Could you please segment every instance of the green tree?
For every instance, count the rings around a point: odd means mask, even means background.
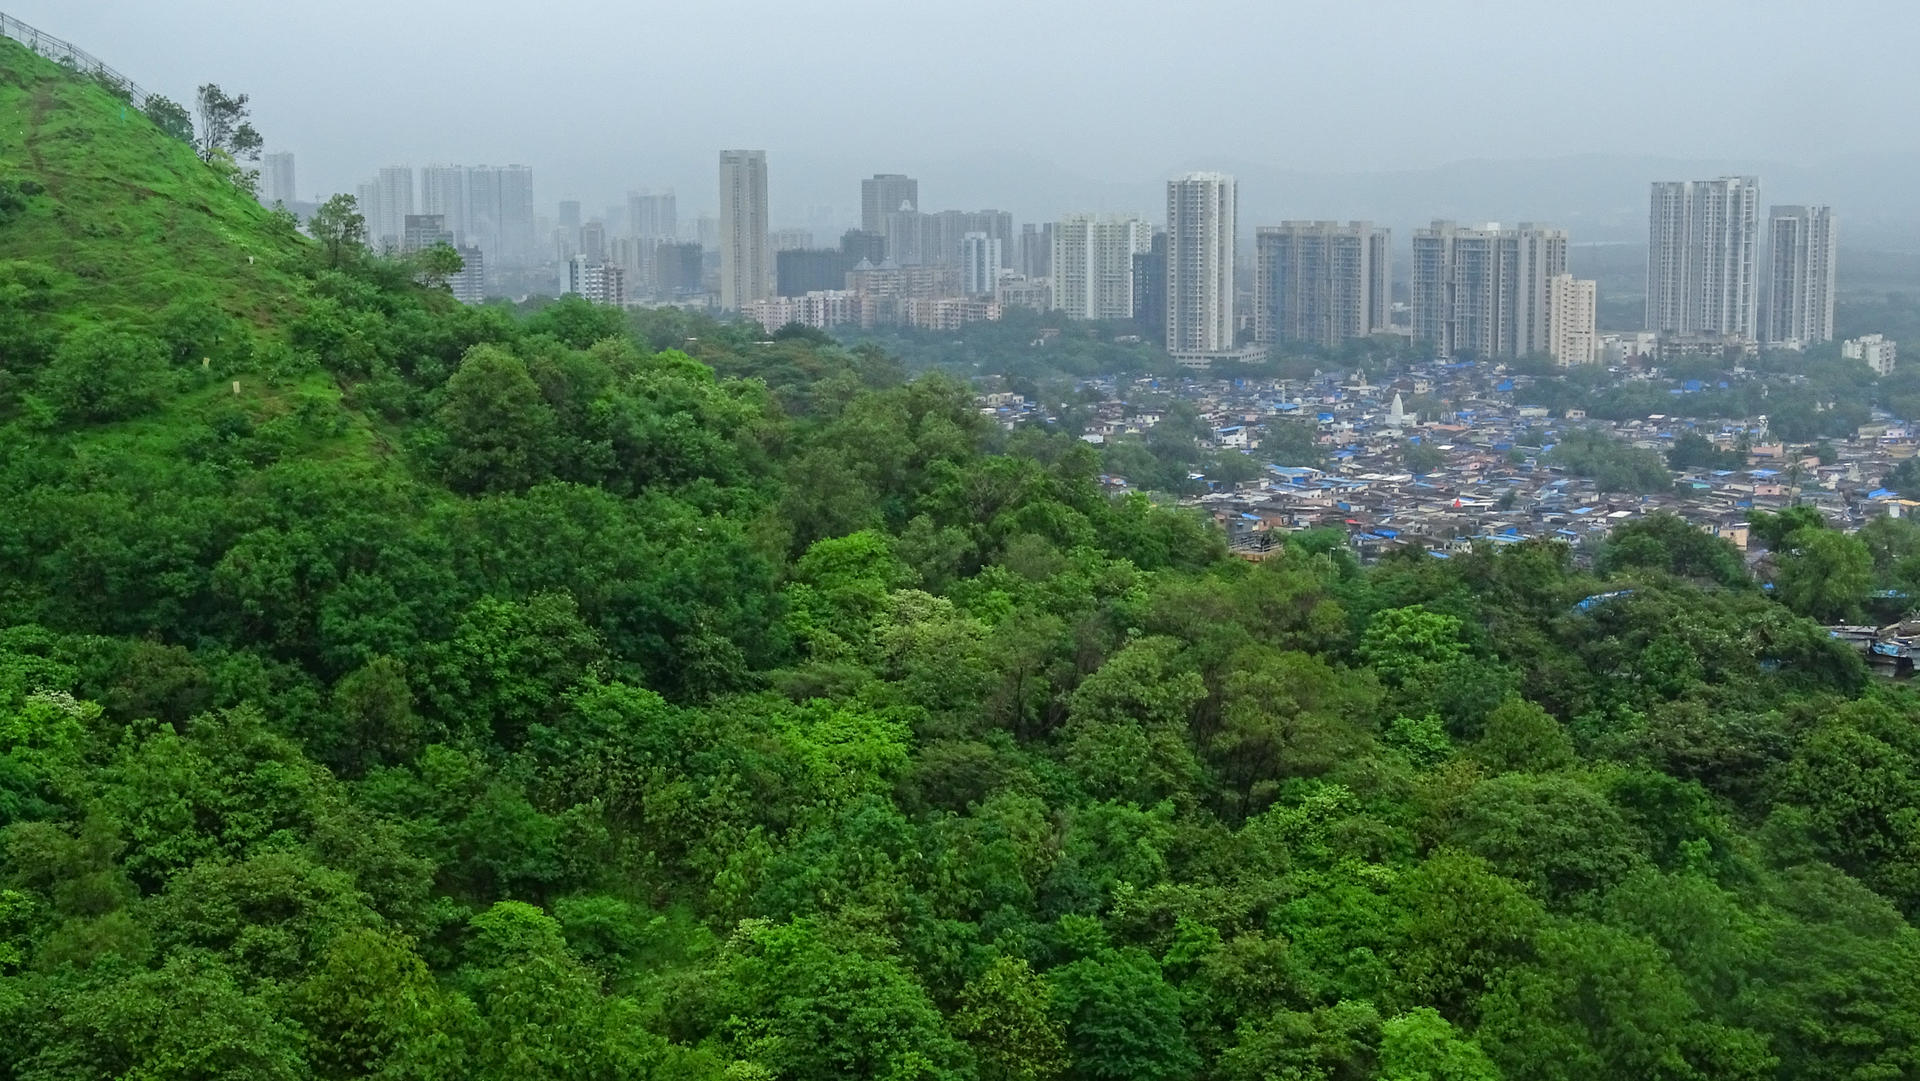
[[[1142,950],[1106,950],[1061,966],[1048,974],[1056,1008],[1063,1021],[1073,1064],[1068,1075],[1078,1081],[1171,1081],[1189,1076],[1200,1063],[1181,1022],[1179,991],[1165,982],[1159,965]]]
[[[1476,1042],[1461,1035],[1433,1009],[1422,1007],[1390,1019],[1382,1025],[1378,1081],[1501,1081],[1502,1076]]]
[[[354,195],[337,194],[322,203],[309,218],[306,224],[309,232],[320,244],[327,256],[327,267],[338,269],[364,250],[366,239],[366,221]]]
[[[664,1041],[646,1032],[632,1003],[603,995],[597,978],[569,953],[557,922],[532,906],[517,902],[499,902],[469,921],[472,937],[460,981],[478,1009],[479,1019],[470,1076],[487,1081],[570,1081],[647,1075],[664,1054]]]
[[[261,995],[247,993],[229,970],[204,955],[172,958],[159,968],[127,974],[123,979],[70,980],[49,988],[51,1027],[37,1047],[12,1046],[8,1057],[23,1077],[119,1076],[164,1079],[208,1078],[292,1081],[310,1076],[299,1031],[280,1016],[276,1005]]]
[[[1417,475],[1431,474],[1445,465],[1445,455],[1436,448],[1430,445],[1409,440],[1402,440],[1399,447],[1400,460],[1404,468]]]
[[[439,243],[413,254],[409,261],[420,283],[431,290],[445,288],[449,280],[463,269],[464,263],[458,252],[449,244]]]
[[[218,85],[210,83],[199,87],[194,98],[197,126],[193,147],[204,163],[213,163],[217,157],[225,156],[237,161],[257,160],[264,140],[251,124],[249,98],[246,94],[228,95]]]
[[[1467,651],[1461,636],[1462,624],[1459,618],[1414,605],[1404,608],[1385,609],[1375,614],[1368,623],[1360,644],[1360,654],[1388,683],[1405,684],[1438,666],[1463,658]]]
[[[1512,696],[1489,714],[1480,738],[1471,752],[1475,758],[1496,772],[1548,772],[1570,765],[1574,760],[1574,748],[1571,739],[1561,724],[1537,705],[1524,699]]]
[[[1827,524],[1819,509],[1805,505],[1795,505],[1776,512],[1756,510],[1749,517],[1749,535],[1771,550],[1779,550],[1787,546],[1792,535],[1804,529],[1825,529]]]
[[[1826,529],[1803,528],[1787,536],[1781,547],[1776,549],[1777,565],[1774,584],[1779,599],[1797,614],[1825,622],[1837,622],[1856,617],[1872,585],[1872,558],[1864,543],[1857,537]]]
[[[195,143],[193,118],[185,107],[163,96],[155,94],[147,97],[143,110],[146,116],[166,134],[182,142],[191,145]]]
[[[1068,1066],[1065,1043],[1059,1025],[1051,1015],[1051,995],[1048,985],[1034,974],[1024,959],[1000,956],[963,990],[953,1030],[972,1046],[982,1081],[1048,1081],[1059,1076]]]
[[[448,384],[436,417],[447,438],[443,469],[448,482],[453,488],[468,492],[521,490],[549,476],[554,461],[558,429],[557,419],[520,357],[495,346],[477,346],[466,354]]]
[[[331,1079],[377,1076],[401,1081],[464,1074],[469,1067],[468,1048],[479,1036],[472,1003],[439,987],[426,965],[403,939],[370,928],[339,935],[289,996],[288,1014],[301,1025],[307,1037],[306,1058],[316,1077]]]
[[[1733,587],[1748,581],[1740,553],[1730,542],[1710,534],[1669,511],[1658,511],[1615,528],[1608,536],[1596,560],[1596,570],[1607,576],[1637,569],[1659,570],[1681,577]]]
[[[97,325],[80,330],[58,346],[51,363],[39,378],[37,389],[68,422],[95,423],[126,419],[154,409],[167,390],[168,374],[165,355],[157,342]]]
[[[733,1054],[789,1081],[831,1081],[835,1079],[958,1079],[970,1072],[966,1048],[951,1036],[926,992],[899,963],[856,936],[845,936],[810,920],[777,925],[752,919],[740,925],[726,947],[699,1003],[705,1011],[703,1020]]]

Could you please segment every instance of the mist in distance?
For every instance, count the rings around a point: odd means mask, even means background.
[[[348,190],[382,165],[445,162],[532,165],[541,206],[578,198],[591,213],[637,188],[676,188],[684,216],[713,212],[716,152],[725,146],[767,149],[774,223],[857,219],[859,177],[893,171],[920,177],[924,208],[997,206],[1029,221],[1085,209],[1156,210],[1166,175],[1201,166],[1239,174],[1243,221],[1365,216],[1398,226],[1437,217],[1553,220],[1586,240],[1644,236],[1646,181],[1730,171],[1761,174],[1768,202],[1829,202],[1852,226],[1920,234],[1911,194],[1920,163],[1918,16],[1903,0],[1702,0],[1565,5],[1529,0],[1426,2],[1170,2],[908,4],[842,0],[806,5],[735,0],[665,5],[586,0],[536,5],[502,0],[346,0],[302,6],[223,1],[14,0],[10,13],[101,55],[148,87],[184,101],[201,81],[248,93],[269,148],[297,153],[302,197]]]

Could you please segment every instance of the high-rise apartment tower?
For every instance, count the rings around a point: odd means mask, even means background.
[[[1233,177],[1221,173],[1197,171],[1167,182],[1167,276],[1168,310],[1165,342],[1170,353],[1191,355],[1224,354],[1235,347],[1234,278],[1237,223],[1237,187]]]
[[[719,155],[719,185],[720,307],[737,312],[750,302],[768,297],[771,286],[771,262],[768,247],[768,197],[766,160],[764,150],[726,150]]]
[[[1832,340],[1835,299],[1836,229],[1830,206],[1775,206],[1770,211],[1766,327],[1765,342],[1770,345],[1798,347]]]
[[[1453,357],[1506,358],[1551,353],[1551,279],[1566,273],[1568,240],[1565,231],[1523,223],[1515,229],[1492,224],[1470,228],[1438,220],[1428,228],[1414,231],[1412,247],[1412,312],[1414,336],[1431,344],[1440,355]]]
[[[1651,187],[1646,322],[1650,331],[1689,334],[1714,334],[1755,340],[1757,328],[1758,179],[1750,175],[1702,181],[1655,182]]]
[[[1294,221],[1256,230],[1255,295],[1255,337],[1259,343],[1300,342],[1329,347],[1389,329],[1391,267],[1389,231],[1366,222]]]
[[[1052,307],[1084,320],[1122,320],[1132,318],[1135,297],[1134,254],[1152,250],[1152,229],[1145,220],[1134,216],[1101,216],[1079,214],[1067,216],[1053,226],[1051,264],[1053,282]]]

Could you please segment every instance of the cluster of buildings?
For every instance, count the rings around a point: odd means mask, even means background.
[[[1438,361],[1417,366],[1376,387],[1358,376],[1329,375],[1306,381],[1181,380],[1089,381],[1102,398],[1081,437],[1095,443],[1147,433],[1165,417],[1169,397],[1183,398],[1208,422],[1215,448],[1244,450],[1263,466],[1259,480],[1238,484],[1214,484],[1188,501],[1207,510],[1229,536],[1235,550],[1256,559],[1290,530],[1327,527],[1341,530],[1362,559],[1414,543],[1444,558],[1479,543],[1501,545],[1537,537],[1582,545],[1625,523],[1658,511],[1668,511],[1745,549],[1751,512],[1810,503],[1841,529],[1856,528],[1875,517],[1920,514],[1920,505],[1880,486],[1880,479],[1900,461],[1920,452],[1920,432],[1884,417],[1831,444],[1835,457],[1825,465],[1808,447],[1788,445],[1770,435],[1764,416],[1728,422],[1686,416],[1686,383],[1674,384],[1675,412],[1622,423],[1593,422],[1577,409],[1558,413],[1525,404],[1528,379],[1485,364]],[[1699,435],[1739,461],[1736,468],[1673,470],[1673,488],[1646,494],[1605,491],[1556,464],[1551,451],[1567,430],[1600,426],[1623,444],[1664,455],[1682,435]],[[1263,451],[1262,444],[1279,424],[1310,426],[1321,461],[1296,463]],[[982,395],[980,410],[1008,426],[1054,418],[1015,394]],[[1409,442],[1439,451],[1441,466],[1416,475],[1403,463]],[[1444,411],[1428,416],[1408,410],[1408,400],[1445,401]],[[1116,491],[1129,487],[1128,478],[1102,478]]]
[[[368,243],[377,249],[407,253],[444,243],[458,249],[465,269],[449,283],[459,298],[475,303],[506,282],[511,273],[539,262],[532,170],[524,165],[491,166],[432,165],[417,171],[407,166],[385,167],[355,189],[356,202],[365,221]],[[267,177],[282,169],[287,189],[292,187],[293,164],[288,154],[282,166],[271,162]],[[269,183],[266,194],[273,197],[278,183]]]
[[[1778,205],[1766,210],[1766,248],[1762,249],[1760,183],[1750,175],[1651,184],[1645,332],[1600,335],[1596,283],[1570,273],[1568,232],[1546,225],[1436,221],[1411,233],[1407,273],[1397,278],[1392,230],[1367,221],[1290,221],[1244,229],[1233,176],[1199,171],[1167,181],[1165,215],[1157,224],[1138,214],[1069,213],[1052,222],[1018,224],[1006,210],[924,210],[917,178],[879,173],[860,182],[860,223],[828,246],[807,229],[773,229],[769,216],[767,156],[761,150],[726,150],[718,156],[717,215],[680,221],[673,191],[637,191],[596,217],[568,199],[551,219],[536,215],[529,167],[388,166],[356,190],[373,245],[402,252],[443,241],[459,249],[469,269],[453,285],[462,298],[557,289],[607,304],[679,304],[735,312],[769,329],[797,321],[814,327],[900,325],[943,331],[1025,307],[1092,321],[1131,321],[1183,365],[1200,370],[1221,359],[1253,359],[1288,345],[1329,349],[1386,335],[1425,343],[1441,358],[1495,360],[1543,356],[1567,366],[1704,355],[1751,356],[1761,348],[1802,348],[1834,339],[1836,227],[1828,206]],[[293,203],[296,192],[293,155],[273,152],[264,158],[262,198]],[[1241,260],[1242,235],[1253,238],[1250,259]],[[1867,345],[1864,360],[1879,363],[1880,347]]]
[[[996,211],[923,213],[916,179],[883,173],[862,182],[862,224],[833,249],[779,252],[770,278],[751,268],[746,280],[767,280],[770,294],[737,306],[747,317],[770,329],[793,320],[818,325],[898,323],[940,330],[1019,306],[1059,312],[1085,321],[1131,320],[1163,343],[1173,360],[1198,370],[1224,359],[1258,359],[1283,342],[1328,347],[1387,333],[1428,340],[1444,355],[1494,358],[1546,354],[1567,365],[1597,362],[1596,284],[1568,274],[1566,232],[1532,225],[1468,227],[1438,221],[1413,237],[1412,290],[1404,321],[1395,322],[1391,231],[1365,222],[1291,221],[1254,230],[1251,313],[1243,311],[1238,188],[1233,176],[1200,171],[1169,180],[1162,227],[1138,215],[1076,213],[1014,232],[1010,214]],[[730,186],[723,156],[723,194]]]
[[[1834,339],[1836,241],[1835,219],[1829,206],[1779,205],[1768,212],[1768,249],[1763,263],[1760,246],[1760,184],[1755,176],[1729,176],[1711,180],[1654,182],[1651,191],[1646,329],[1674,342],[1677,350],[1702,342],[1709,348],[1800,348]],[[1766,307],[1762,320],[1762,280]]]

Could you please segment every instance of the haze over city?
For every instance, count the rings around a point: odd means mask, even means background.
[[[1854,1081],[1920,1077],[1920,135],[1913,3],[1735,0],[881,4],[0,0],[0,1080],[479,1081]]]
[[[1574,8],[1510,0],[1465,8],[1417,3],[1110,3],[1095,15],[1077,5],[984,4],[933,7],[837,2],[804,7],[739,1],[638,7],[602,0],[545,5],[354,0],[309,7],[194,0],[158,5],[76,0],[20,0],[10,13],[63,33],[180,100],[208,79],[248,92],[269,149],[298,153],[303,199],[347,190],[383,165],[482,161],[533,165],[538,203],[617,204],[630,188],[676,188],[685,214],[712,213],[713,154],[724,146],[765,147],[774,225],[858,220],[857,177],[896,170],[921,178],[929,205],[1001,207],[1031,221],[1078,209],[1153,210],[1166,175],[1198,167],[1237,174],[1246,222],[1293,217],[1369,217],[1403,227],[1437,217],[1556,220],[1589,239],[1632,238],[1644,227],[1644,180],[1657,175],[1764,174],[1770,199],[1833,202],[1855,222],[1915,220],[1896,177],[1920,158],[1920,133],[1908,113],[1920,76],[1910,64],[1918,25],[1905,3],[1633,2]]]

